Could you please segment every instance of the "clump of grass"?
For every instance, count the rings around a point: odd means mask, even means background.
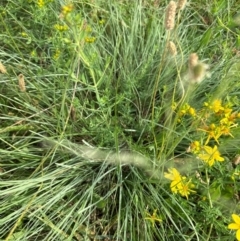
[[[237,60],[231,50],[235,42],[236,32],[223,24],[234,16],[230,8],[236,6],[235,2],[228,3],[228,12],[222,4],[210,3],[207,11],[203,2],[192,1],[185,5],[186,1],[164,3],[160,1],[98,1],[87,2],[31,1],[27,4],[23,1],[16,6],[14,2],[4,2],[0,8],[0,17],[3,23],[0,41],[1,51],[0,78],[1,84],[1,149],[0,171],[1,177],[0,200],[1,204],[0,239],[5,240],[206,240],[229,240],[233,237],[227,228],[232,213],[239,213],[237,201],[239,170],[236,160],[238,156],[239,113]],[[219,30],[225,34],[226,42],[222,41]],[[213,21],[211,15],[218,16]],[[206,75],[211,71],[211,79]],[[232,85],[226,85],[231,79]]]

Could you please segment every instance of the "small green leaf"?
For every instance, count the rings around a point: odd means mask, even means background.
[[[220,186],[214,183],[213,182],[212,186],[211,186],[209,191],[211,196],[212,201],[216,201],[220,199],[219,198],[221,197],[221,190]]]
[[[31,44],[32,40],[31,37],[29,37],[26,43],[26,44],[30,45],[28,44]]]
[[[19,240],[20,241],[21,239],[22,241],[25,235],[25,232],[23,231],[19,231],[21,232],[17,232],[13,234],[12,234],[8,240],[9,241],[15,241]]]
[[[240,34],[239,36],[238,34],[236,43],[237,47],[240,47]]]
[[[98,194],[94,194],[93,197],[93,202],[96,203],[97,208],[101,209],[105,208],[105,207],[107,203],[107,201],[99,195]]]

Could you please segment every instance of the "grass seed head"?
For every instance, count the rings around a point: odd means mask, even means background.
[[[0,62],[0,73],[4,74],[7,73],[5,66]]]
[[[202,63],[199,63],[195,66],[194,67],[191,72],[192,73],[191,78],[192,76],[192,80],[194,83],[198,83],[202,82],[202,81],[204,78],[206,74],[206,69],[207,71],[208,66]]]
[[[172,1],[170,1],[167,7],[165,14],[165,26],[166,30],[172,30],[174,28],[175,24],[175,18],[177,5],[176,2]]]
[[[199,59],[197,54],[196,53],[192,53],[191,55],[190,53],[189,59],[189,63],[188,61],[189,67],[190,70],[194,68],[198,63],[198,59]]]
[[[179,0],[177,4],[177,6],[179,10],[183,10],[185,8],[187,1],[188,0]]]
[[[169,41],[168,46],[169,53],[173,56],[176,56],[177,54],[177,49],[175,44],[173,43],[175,42]]]
[[[188,78],[192,84],[199,83],[197,84],[201,83],[204,78],[210,74],[207,70],[209,69],[209,66],[206,64],[199,61],[199,58],[197,54],[195,53],[191,53],[193,54],[190,54],[188,62]]]
[[[18,76],[18,80],[19,88],[21,92],[25,92],[26,90],[25,82],[23,74],[19,74]]]

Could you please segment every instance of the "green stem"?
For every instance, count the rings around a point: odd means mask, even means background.
[[[155,135],[154,129],[155,125],[154,124],[155,108],[156,95],[157,93],[160,80],[161,73],[163,68],[163,62],[166,54],[167,46],[165,46],[163,54],[161,59],[160,62],[159,70],[157,76],[154,86],[152,98],[150,103],[152,103],[152,129],[154,141],[155,146],[155,150],[157,151],[158,145],[157,139]],[[170,33],[168,30],[166,42],[167,44],[170,37]]]
[[[211,208],[213,208],[213,206],[210,193],[209,190],[209,183],[210,181],[208,175],[207,169],[205,170],[206,176],[206,181],[208,186],[207,191],[208,198],[209,202]],[[212,223],[210,226],[210,227],[206,241],[209,241],[210,240],[211,232],[212,234],[213,225]]]

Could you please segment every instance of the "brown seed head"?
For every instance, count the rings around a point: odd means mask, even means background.
[[[177,6],[179,10],[183,10],[185,8],[187,1],[188,0],[179,0]]]
[[[169,53],[173,56],[176,56],[177,54],[177,49],[175,44],[173,43],[175,42],[169,41],[168,46]]]
[[[189,60],[189,69],[193,69],[198,63],[198,55],[196,53],[192,53],[191,55],[190,53]]]
[[[199,60],[198,56],[196,53],[192,53],[191,55],[190,53],[188,64],[189,65],[188,72],[188,76],[190,83],[194,84],[197,83],[197,84],[201,83],[206,76],[209,76],[210,73],[207,71],[209,68],[210,67],[206,64],[200,61]]]
[[[0,62],[0,73],[4,74],[7,73],[5,66]]]
[[[19,74],[18,77],[19,88],[21,92],[25,92],[26,90],[25,82],[23,74]]]
[[[165,26],[166,30],[171,30],[173,29],[175,25],[175,21],[176,9],[177,7],[176,2],[172,1],[170,1],[167,7],[165,14]]]

